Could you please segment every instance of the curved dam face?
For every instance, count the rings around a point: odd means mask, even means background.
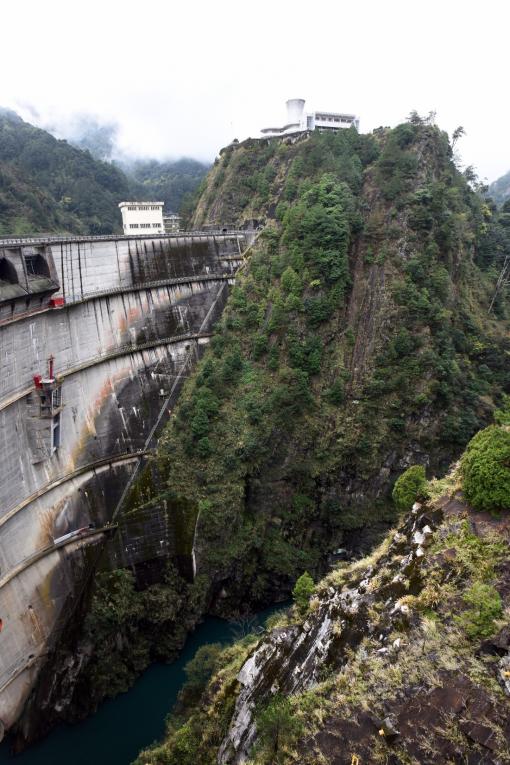
[[[200,354],[221,311],[250,235],[236,232],[221,234],[125,238],[102,238],[0,243],[0,450],[2,461],[0,488],[0,720],[7,731],[19,717],[50,646],[66,624],[107,539],[116,534],[115,517],[134,475],[145,459],[171,410],[187,371]],[[155,556],[149,545],[144,554]]]

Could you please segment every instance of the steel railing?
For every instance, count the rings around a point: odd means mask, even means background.
[[[231,237],[245,237],[253,232],[246,230],[232,230],[226,231],[216,230],[214,231],[185,231],[173,233],[161,234],[156,233],[152,234],[136,234],[122,235],[118,234],[108,235],[87,236],[67,235],[54,235],[43,237],[0,237],[0,248],[12,246],[24,246],[44,244],[55,244],[79,242],[110,241],[139,240],[166,239],[191,238],[216,237],[226,238]]]

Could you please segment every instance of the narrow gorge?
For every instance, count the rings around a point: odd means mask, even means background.
[[[140,754],[139,764],[287,763],[344,765],[452,761],[473,747],[490,755],[465,762],[508,762],[507,634],[501,621],[508,615],[508,522],[478,513],[465,496],[460,468],[451,469],[475,434],[490,426],[507,435],[510,354],[508,294],[501,272],[510,253],[510,209],[500,208],[456,166],[447,133],[415,115],[408,123],[362,135],[352,128],[333,133],[304,132],[292,137],[235,142],[223,149],[196,196],[188,240],[106,238],[103,243],[0,244],[6,295],[0,306],[1,353],[17,353],[11,379],[2,382],[3,452],[11,478],[0,523],[2,577],[38,548],[52,554],[1,585],[0,715],[16,748],[27,746],[60,722],[75,722],[95,711],[102,700],[127,690],[148,665],[177,657],[190,631],[208,615],[241,621],[270,605],[287,602],[305,571],[318,583],[304,600],[268,621],[267,629],[214,654],[198,687],[184,686],[163,742]],[[57,455],[45,448],[36,365],[43,384],[61,392],[64,408],[54,401],[62,436]],[[495,605],[487,635],[453,619],[488,586]],[[396,481],[418,467],[422,481],[403,503],[395,493]],[[427,742],[425,723],[435,728],[463,708],[461,733],[449,729]],[[84,529],[87,537],[53,549],[66,533]],[[13,295],[24,273],[30,297]],[[44,365],[54,355],[55,374]]]

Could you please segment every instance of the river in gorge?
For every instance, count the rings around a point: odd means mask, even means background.
[[[190,636],[179,658],[171,664],[155,664],[146,670],[129,691],[103,703],[94,715],[82,722],[72,726],[62,725],[53,730],[48,737],[16,756],[10,755],[8,741],[0,745],[0,765],[92,765],[129,765],[143,748],[163,737],[165,729],[165,719],[175,702],[179,691],[185,679],[184,666],[192,658],[199,647],[209,643],[230,643],[238,636],[239,626],[217,618],[208,617]],[[261,626],[271,613],[289,604],[280,604],[258,614],[251,625],[252,630]]]

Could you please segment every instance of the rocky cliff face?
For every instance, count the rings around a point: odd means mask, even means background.
[[[362,714],[363,721],[358,732],[346,724],[346,711],[320,726],[310,742],[299,747],[306,762],[318,762],[321,755],[332,757],[330,762],[347,764],[353,751],[366,762],[378,761],[373,756],[380,731],[388,748],[419,757],[419,762],[431,762],[426,748],[435,746],[443,757],[462,757],[465,750],[478,743],[480,753],[505,752],[510,741],[509,704],[491,680],[499,682],[502,691],[509,697],[507,670],[510,659],[509,626],[479,647],[472,646],[473,653],[459,640],[459,656],[447,655],[454,645],[449,634],[443,656],[434,654],[427,642],[428,625],[421,615],[429,576],[440,582],[436,596],[440,600],[442,586],[455,577],[457,548],[434,540],[454,539],[462,546],[463,533],[476,545],[496,530],[508,542],[510,524],[475,522],[474,531],[467,531],[466,518],[473,524],[473,517],[460,500],[444,498],[424,512],[417,502],[412,515],[387,542],[385,551],[366,567],[355,567],[341,588],[334,585],[334,575],[325,581],[312,602],[312,612],[302,624],[273,629],[240,669],[237,679],[240,686],[232,721],[218,753],[218,763],[246,763],[257,736],[256,713],[278,693],[288,696],[319,686],[325,671],[334,672],[348,667],[350,661],[369,672],[372,663],[381,674],[400,674],[401,686],[394,695],[374,678],[367,680],[373,687],[366,699],[367,709],[350,709],[355,720]],[[463,712],[461,741],[449,740],[448,733],[430,730],[425,744],[425,719],[413,722],[408,705],[428,715],[427,726],[437,724],[450,713]],[[501,565],[495,589],[508,594],[508,547],[500,549]],[[492,655],[495,660],[481,660],[477,668],[492,686],[492,695],[473,679],[473,668],[468,665],[475,661],[475,648],[480,656]],[[447,631],[455,622],[448,613],[448,603],[440,602],[439,620],[451,621]],[[410,667],[412,655],[418,661],[412,683],[403,670]],[[434,686],[437,677],[446,687],[443,692]],[[423,641],[422,658],[415,642]],[[487,716],[483,724],[479,719],[480,712]],[[455,668],[446,666],[453,660]]]
[[[404,125],[366,137],[349,130],[338,135],[308,135],[297,141],[251,141],[225,149],[211,173],[195,214],[196,225],[234,218],[242,223],[253,219],[266,224],[238,280],[222,322],[198,373],[186,386],[173,423],[159,445],[160,469],[171,491],[197,507],[195,550],[197,570],[212,578],[221,597],[216,607],[226,613],[242,601],[261,605],[285,592],[305,568],[319,572],[331,551],[342,546],[367,552],[392,521],[393,510],[387,496],[396,477],[412,463],[424,464],[431,475],[443,471],[477,429],[486,422],[506,383],[508,368],[505,295],[498,296],[498,309],[488,312],[495,286],[487,263],[498,269],[501,253],[489,243],[495,218],[454,167],[447,137],[433,125]]]
[[[303,765],[368,763],[507,762],[510,754],[510,693],[508,669],[510,661],[510,632],[508,624],[510,601],[510,520],[472,511],[452,481],[447,494],[425,504],[416,503],[408,517],[369,559],[339,566],[319,584],[303,619],[295,608],[263,637],[239,646],[234,662],[229,648],[198,704],[174,720],[166,743],[142,754],[139,763],[192,763],[191,753],[203,763],[249,763],[253,765],[299,763]],[[191,759],[180,759],[185,740]]]

